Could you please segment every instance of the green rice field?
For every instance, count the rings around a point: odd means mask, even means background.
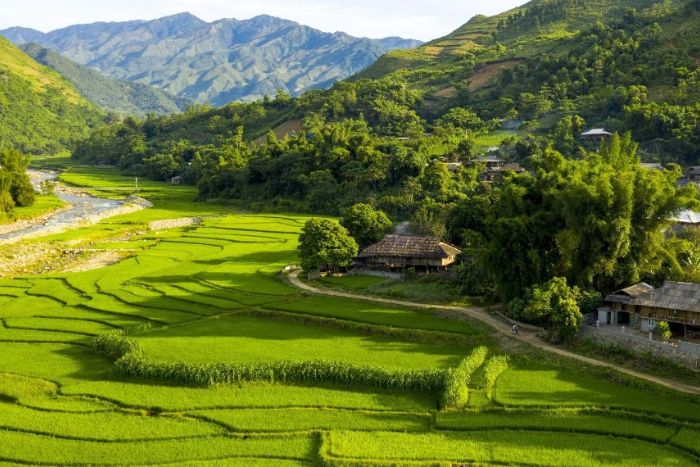
[[[154,208],[108,219],[98,224],[31,241],[36,242],[91,242],[91,248],[128,251],[130,256],[116,264],[81,272],[48,274],[0,280],[0,464],[49,465],[403,465],[541,465],[545,466],[644,465],[693,466],[700,462],[700,400],[560,359],[548,358],[503,340],[480,322],[447,319],[432,312],[383,306],[372,302],[308,295],[289,285],[280,270],[297,262],[296,239],[308,216],[237,212],[230,206],[193,202],[195,189],[145,181],[140,194],[155,203]],[[119,198],[128,193],[133,181],[112,170],[72,167],[61,178],[103,196]],[[152,220],[202,216],[201,225],[153,232],[146,225]],[[474,358],[482,345],[487,348],[486,357]]]

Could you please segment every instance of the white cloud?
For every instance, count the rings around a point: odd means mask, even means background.
[[[208,21],[223,18],[248,18],[261,14],[267,14],[293,20],[326,31],[343,31],[353,35],[371,37],[398,36],[428,40],[442,36],[454,30],[476,14],[495,14],[523,3],[526,0],[493,0],[489,2],[478,2],[462,0],[352,0],[132,0],[110,1],[80,0],[27,0],[28,7],[18,8],[14,0],[0,0],[0,28],[19,26],[31,27],[46,31],[74,24],[102,21],[121,21],[133,19],[151,19],[185,11],[190,12]]]

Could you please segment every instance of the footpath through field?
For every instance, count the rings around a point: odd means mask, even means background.
[[[512,328],[510,324],[494,316],[481,307],[462,307],[433,304],[427,304],[345,292],[314,287],[301,281],[298,276],[300,271],[294,271],[287,276],[290,283],[294,286],[310,293],[376,302],[380,303],[421,309],[449,311],[482,321],[508,337],[512,337]],[[686,393],[700,395],[700,387],[690,385],[642,373],[604,361],[576,354],[554,346],[541,339],[535,331],[521,328],[518,339],[543,350],[565,357],[577,360],[592,365],[610,368],[625,374],[678,391]]]

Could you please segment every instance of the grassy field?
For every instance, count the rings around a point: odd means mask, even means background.
[[[398,280],[389,279],[367,276],[349,276],[342,276],[324,277],[316,281],[315,285],[363,293],[426,303],[436,303],[465,306],[475,306],[483,304],[483,298],[469,297],[459,294],[459,288],[452,281],[445,279],[437,279],[429,276]]]
[[[132,256],[116,264],[84,272],[47,274],[0,280],[0,462],[55,465],[111,464],[264,465],[449,465],[454,463],[544,465],[698,465],[699,399],[640,384],[623,384],[619,378],[559,359],[531,358],[496,338],[488,328],[476,322],[451,320],[434,313],[382,306],[366,302],[307,295],[287,284],[279,273],[285,265],[296,262],[296,239],[307,216],[235,213],[227,206],[195,203],[193,189],[150,182],[141,184],[141,195],[154,201],[155,207],[32,242],[89,242],[95,248],[132,250]],[[71,167],[62,180],[112,198],[128,195],[133,180],[108,170]],[[202,225],[169,230],[149,231],[149,221],[201,215]],[[442,385],[458,366],[469,370],[450,379],[451,388],[463,399],[457,407],[444,409]],[[95,347],[94,337],[107,335],[122,348]],[[343,287],[370,288],[377,281],[355,278]],[[158,371],[145,378],[123,362]],[[480,345],[486,345],[486,356],[463,362]],[[224,375],[243,376],[234,384],[218,383]],[[182,381],[183,375],[197,375],[197,380]],[[415,381],[432,383],[418,390]]]

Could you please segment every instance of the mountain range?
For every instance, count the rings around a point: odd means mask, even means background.
[[[36,43],[53,50],[81,65],[98,70],[112,78],[154,86],[172,95],[198,102],[219,105],[238,100],[251,100],[274,94],[280,89],[296,96],[309,89],[329,87],[333,83],[359,72],[390,50],[417,47],[421,41],[393,37],[378,39],[357,38],[341,32],[327,33],[291,21],[264,15],[245,20],[228,19],[206,22],[186,12],[150,21],[136,21],[75,25],[45,33],[32,29],[16,27],[0,31],[1,35],[18,45]]]
[[[56,71],[69,81],[81,94],[92,102],[107,110],[127,115],[144,116],[149,113],[163,114],[183,111],[191,102],[186,99],[173,96],[157,88],[143,84],[111,78],[96,70],[79,65],[54,51],[32,42],[20,47],[24,52],[39,63]]]

